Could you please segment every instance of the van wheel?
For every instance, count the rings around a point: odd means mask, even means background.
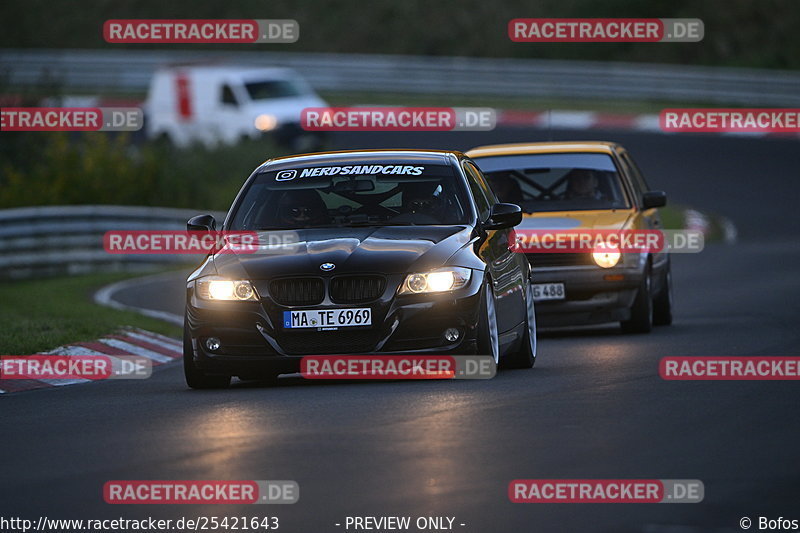
[[[631,315],[629,320],[621,321],[621,328],[624,333],[647,333],[652,330],[653,320],[653,303],[651,295],[651,270],[649,265],[646,266],[644,275],[631,308]]]
[[[155,146],[159,149],[164,150],[171,149],[172,145],[171,139],[167,132],[162,132],[154,138],[153,142]]]
[[[226,388],[230,385],[231,376],[207,375],[197,367],[194,361],[192,344],[188,329],[188,327],[184,326],[183,347],[183,363],[185,379],[188,386],[194,389],[203,389]]]

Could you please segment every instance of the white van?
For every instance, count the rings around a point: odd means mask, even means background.
[[[320,141],[320,134],[302,131],[299,123],[302,110],[307,107],[326,107],[327,105],[300,76],[290,69],[204,66],[183,66],[158,69],[152,78],[145,107],[147,135],[152,139],[167,139],[179,147],[185,147],[198,141],[211,148],[219,143],[234,144],[246,138],[256,139],[265,134],[273,135],[278,141],[298,151],[316,148]]]

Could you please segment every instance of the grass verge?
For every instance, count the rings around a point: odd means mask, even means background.
[[[663,207],[660,211],[663,226],[665,230],[696,229],[703,231],[705,243],[723,241],[729,243],[736,241],[736,229],[730,220],[720,214],[691,207],[678,205]]]
[[[112,309],[95,304],[92,299],[93,293],[104,285],[142,274],[118,273],[105,273],[80,276],[8,282],[0,282],[0,323],[4,324],[0,332],[0,355],[24,355],[49,350],[68,343],[93,340],[110,333],[122,326],[133,326],[179,338],[181,328],[132,312]]]

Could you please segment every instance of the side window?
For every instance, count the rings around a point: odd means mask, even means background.
[[[470,162],[466,162],[465,164],[469,169],[484,192],[486,197],[489,201],[491,206],[499,201],[495,194],[492,190],[485,176],[474,164]]]
[[[222,88],[221,99],[221,103],[227,105],[238,106],[238,103],[234,94],[232,90],[229,85],[225,84]]]
[[[467,180],[476,204],[478,211],[478,217],[480,221],[484,221],[488,219],[490,213],[490,209],[494,202],[494,196],[489,189],[481,173],[469,162],[464,162],[463,167],[467,175]]]
[[[621,157],[625,164],[628,168],[635,183],[640,192],[645,192],[649,190],[649,188],[639,167],[628,153],[624,152]]]

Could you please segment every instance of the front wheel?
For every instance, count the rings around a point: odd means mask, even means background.
[[[537,340],[536,333],[535,310],[534,305],[532,283],[527,284],[525,301],[526,307],[526,318],[525,329],[521,346],[516,352],[508,355],[504,358],[504,367],[512,369],[528,369],[534,366],[536,359]]]
[[[649,266],[646,266],[644,274],[636,295],[635,299],[630,311],[631,315],[629,320],[621,321],[621,328],[624,333],[647,333],[652,330],[653,322],[653,303],[651,293],[651,270]]]
[[[487,279],[482,295],[481,302],[481,312],[478,325],[478,353],[481,355],[491,355],[497,365],[499,361],[499,338],[497,324],[494,294],[492,288],[491,281]]]
[[[672,282],[671,267],[668,263],[664,276],[664,279],[660,293],[653,301],[654,310],[653,317],[653,321],[654,325],[671,325],[673,321],[673,314],[672,310],[673,304],[673,293]]]
[[[199,389],[227,388],[230,384],[231,376],[208,375],[198,368],[194,360],[191,339],[188,328],[184,325],[183,350],[183,364],[186,383],[190,388]]]

